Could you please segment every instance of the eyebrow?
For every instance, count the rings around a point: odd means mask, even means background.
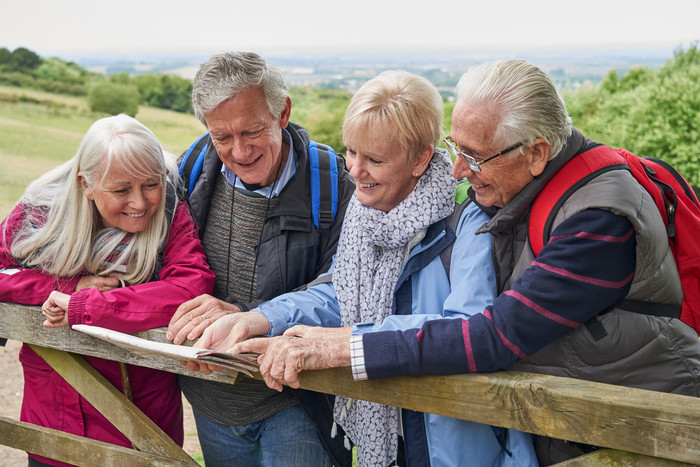
[[[217,138],[229,136],[244,135],[264,130],[267,128],[267,122],[256,122],[234,134],[227,129],[221,130],[210,130],[209,132],[212,138]]]
[[[266,125],[262,124],[259,126],[255,125],[255,126],[247,128],[247,129],[241,131],[240,134],[243,135],[257,133],[262,131],[266,129]]]
[[[127,180],[119,180],[111,182],[108,184],[104,184],[103,187],[107,187],[108,186],[112,187],[131,186],[133,179],[129,179]],[[149,177],[141,179],[146,183],[153,181],[160,180],[160,175],[154,175]]]
[[[487,157],[484,153],[476,150],[468,146],[465,146],[459,143],[451,136],[452,139],[455,143],[460,151],[472,156]]]

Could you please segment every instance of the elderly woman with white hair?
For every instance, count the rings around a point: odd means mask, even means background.
[[[303,291],[286,294],[261,305],[255,310],[220,319],[205,332],[198,346],[225,349],[253,335],[278,335],[298,324],[338,327],[333,331],[349,338],[373,331],[415,328],[428,320],[464,317],[481,312],[494,297],[495,283],[491,260],[491,242],[487,236],[474,237],[473,232],[489,218],[472,204],[460,207],[455,224],[446,222],[455,209],[455,180],[451,177],[452,163],[446,151],[436,147],[442,137],[443,101],[436,88],[426,79],[404,71],[390,71],[381,74],[361,87],[351,100],[345,115],[343,135],[347,149],[347,166],[356,183],[356,190],[347,211],[332,272],[332,282],[319,283]],[[338,397],[335,403],[335,420],[357,446],[359,466],[386,466],[398,459],[399,465],[530,465],[536,464],[531,435],[466,421]],[[272,371],[262,362],[261,371],[269,386],[281,390],[283,385],[270,374],[285,371],[283,366]],[[451,248],[449,275],[440,256]],[[300,335],[312,335],[317,328],[304,328]],[[297,367],[285,369],[296,375]]]
[[[34,181],[0,227],[0,300],[32,305],[42,305],[46,327],[86,324],[132,333],[166,325],[180,303],[213,289],[214,277],[209,268],[186,204],[178,201],[176,194],[178,176],[174,160],[164,153],[155,135],[140,122],[124,114],[97,120],[86,133],[75,157]],[[69,385],[39,356],[25,344],[19,353],[24,373],[24,394],[21,415],[23,421],[130,448],[131,442]],[[133,403],[181,446],[184,438],[181,394],[174,375],[166,372],[85,356],[87,361],[121,391],[129,389]],[[30,454],[29,465],[66,465],[60,462]]]

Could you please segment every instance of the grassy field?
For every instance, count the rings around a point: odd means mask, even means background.
[[[84,98],[64,96],[18,88],[0,86],[0,158],[3,168],[0,172],[0,215],[3,219],[15,204],[28,184],[40,175],[72,157],[75,153],[84,134],[92,123],[105,115],[91,112]],[[153,131],[167,150],[178,155],[206,130],[194,116],[180,113],[141,106],[136,118]]]

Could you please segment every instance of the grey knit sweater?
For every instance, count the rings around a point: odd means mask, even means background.
[[[210,267],[217,277],[213,296],[223,300],[229,297],[241,302],[250,302],[255,296],[255,252],[266,215],[274,209],[277,203],[277,198],[268,199],[258,194],[241,189],[234,189],[220,174],[210,201],[211,204],[206,227],[202,241]],[[262,420],[293,404],[297,402],[288,391],[278,392],[267,387],[264,382],[247,378],[240,378],[234,385],[219,383],[191,377],[180,377],[179,381],[183,392],[194,409],[212,421],[228,425],[245,425]]]

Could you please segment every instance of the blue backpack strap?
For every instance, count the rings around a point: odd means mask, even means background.
[[[188,197],[190,196],[202,171],[204,156],[208,148],[209,138],[208,138],[209,132],[205,133],[191,145],[185,153],[179,168],[179,174],[184,184],[184,187],[187,192]]]
[[[314,226],[326,231],[333,223],[337,212],[338,198],[338,169],[336,161],[336,154],[331,147],[312,141],[309,142],[308,151],[310,160],[311,192],[311,200]]]

